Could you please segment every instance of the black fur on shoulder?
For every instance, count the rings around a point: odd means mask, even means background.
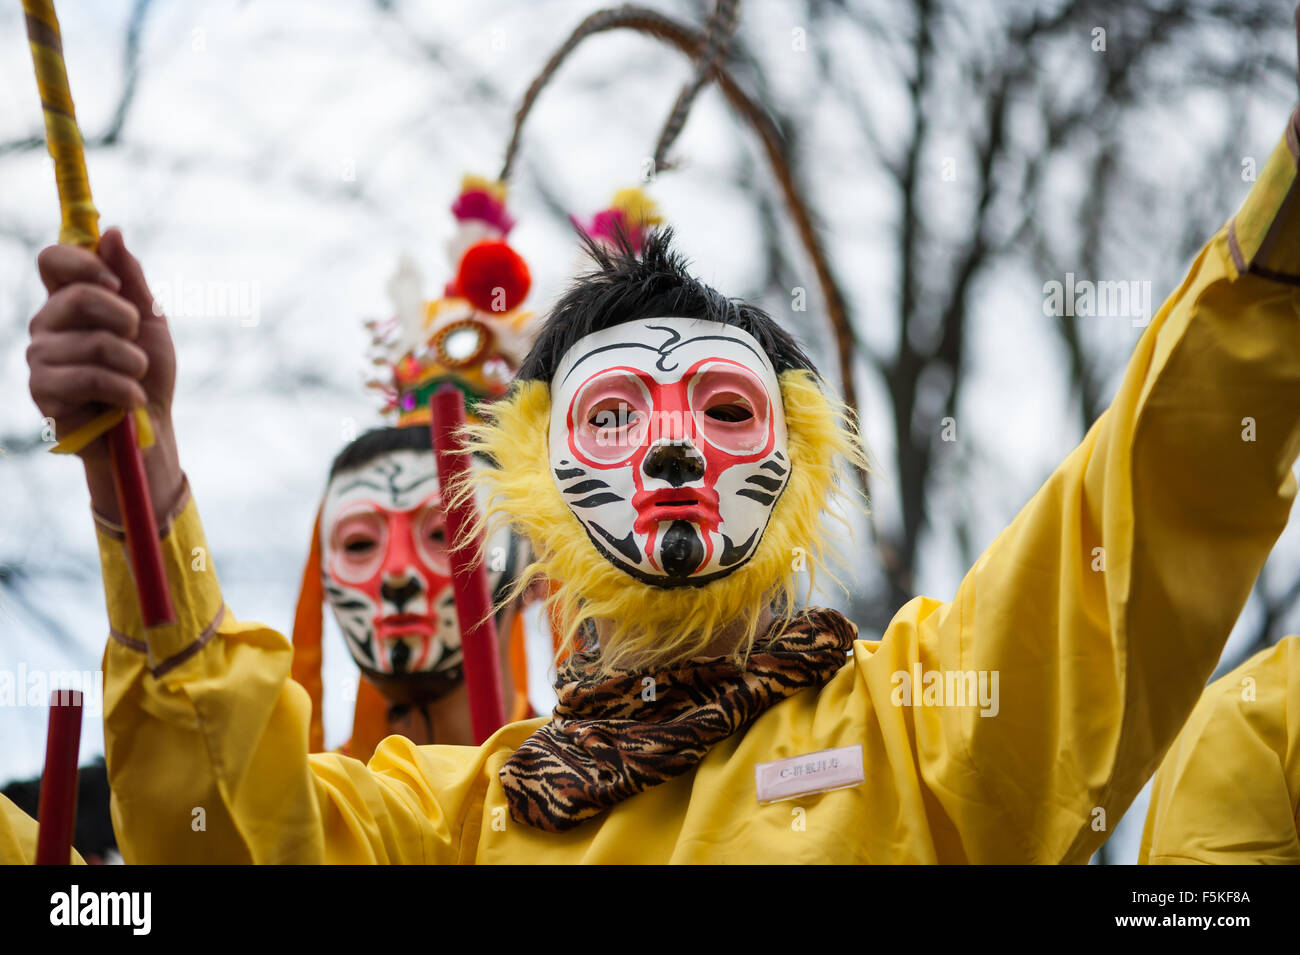
[[[382,427],[367,431],[343,448],[335,458],[328,473],[331,479],[339,473],[358,469],[387,453],[404,450],[424,451],[432,454],[431,434],[428,426],[410,426],[406,427]]]
[[[793,337],[760,308],[727,297],[690,275],[686,259],[672,247],[673,231],[667,228],[648,233],[639,256],[625,233],[618,236],[612,248],[584,235],[582,241],[596,268],[578,278],[554,306],[517,376],[521,380],[540,380],[549,383],[564,354],[582,337],[626,322],[655,317],[678,317],[703,319],[738,327],[752,336],[762,346],[778,374],[791,369],[815,370],[812,362]]]

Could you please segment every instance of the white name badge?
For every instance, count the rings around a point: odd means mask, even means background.
[[[773,802],[801,795],[824,792],[855,786],[865,781],[862,744],[825,750],[755,765],[758,803]]]

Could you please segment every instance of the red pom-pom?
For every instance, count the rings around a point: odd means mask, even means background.
[[[504,241],[487,240],[476,243],[468,248],[461,259],[456,284],[460,295],[481,311],[502,313],[518,307],[526,297],[531,285],[530,272],[523,258]]]

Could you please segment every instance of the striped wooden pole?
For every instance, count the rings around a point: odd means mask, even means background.
[[[91,197],[81,134],[77,124],[63,56],[59,25],[51,0],[23,0],[27,33],[42,105],[48,150],[54,162],[61,210],[60,242],[96,251],[99,243],[98,214]],[[134,416],[129,413],[107,431],[115,485],[144,624],[149,627],[176,621],[159,545],[157,524],[138,441]]]

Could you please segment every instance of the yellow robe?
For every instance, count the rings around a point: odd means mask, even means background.
[[[1143,864],[1219,864],[1274,863],[1300,864],[1300,636],[1291,636],[1257,655],[1209,686],[1156,774],[1139,856]]]
[[[1260,568],[1287,520],[1296,485],[1290,469],[1300,444],[1300,337],[1293,283],[1300,274],[1300,205],[1294,199],[1296,141],[1291,126],[1238,214],[1199,254],[1186,279],[1145,329],[1111,407],[965,577],[951,603],[917,597],[900,609],[880,641],[859,641],[850,662],[820,690],[805,690],[767,710],[749,729],[715,746],[694,771],[644,792],[562,835],[540,832],[512,820],[496,772],[542,719],[507,725],[481,747],[417,746],[393,736],[365,764],[337,754],[307,755],[309,704],[306,692],[289,679],[291,648],[284,636],[225,609],[193,500],[161,542],[181,621],[144,634],[119,534],[100,523],[99,541],[112,635],[106,652],[105,731],[115,824],[127,862],[1086,862],[1149,778],[1203,689]],[[756,802],[755,764],[837,747],[861,745],[866,781],[850,788],[766,804]],[[898,674],[983,670],[999,679],[996,716],[976,706],[898,705]]]
[[[0,865],[34,864],[36,856],[38,823],[4,795],[0,794]],[[82,858],[74,848],[71,854],[71,864],[85,864]]]

